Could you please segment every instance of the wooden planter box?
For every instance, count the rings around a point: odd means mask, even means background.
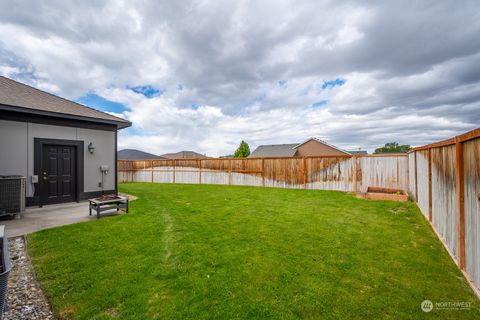
[[[364,198],[372,200],[382,200],[399,201],[403,202],[404,201],[408,201],[408,195],[402,190],[398,189],[394,189],[374,187],[368,187],[367,192],[364,196]]]

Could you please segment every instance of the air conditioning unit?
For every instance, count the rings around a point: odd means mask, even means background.
[[[20,175],[9,175],[7,176],[0,176],[0,216],[7,215],[11,215],[25,211],[26,184],[25,177]]]

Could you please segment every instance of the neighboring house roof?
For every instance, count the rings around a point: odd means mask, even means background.
[[[335,146],[330,144],[325,141],[315,138],[310,138],[301,143],[296,146],[295,145],[295,149],[297,149],[306,143],[313,140],[314,141],[318,142],[325,145],[337,150],[348,155],[350,155],[350,153],[344,150],[340,149]]]
[[[208,158],[207,156],[193,151],[179,151],[181,152],[173,153],[168,153],[161,155],[163,157],[169,159],[184,159],[203,158]]]
[[[249,157],[289,157],[294,156],[297,151],[295,148],[298,144],[279,144],[277,145],[260,145],[253,151]]]
[[[346,151],[349,153],[353,155],[354,154],[368,154],[368,152],[364,150],[358,150],[354,151]]]
[[[51,116],[104,123],[115,124],[119,129],[131,126],[131,122],[126,120],[97,110],[38,89],[2,76],[0,76],[0,110],[4,110]]]
[[[322,140],[314,138],[310,138],[305,141],[301,143],[288,144],[266,145],[260,145],[253,151],[249,157],[287,157],[302,156],[302,149],[299,149],[305,144],[313,140],[314,141],[336,150],[346,155],[352,155],[348,152],[340,149]]]
[[[153,154],[138,150],[134,149],[124,149],[117,152],[117,156],[118,160],[152,160],[165,159],[165,158]]]

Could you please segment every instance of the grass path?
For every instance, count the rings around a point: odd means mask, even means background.
[[[138,196],[138,200],[131,202],[131,214],[42,231],[28,237],[30,251],[40,282],[58,317],[62,319],[388,319],[434,318],[439,319],[479,319],[479,302],[413,203],[376,202],[357,199],[352,195],[338,192],[199,185],[121,184],[121,191]],[[435,310],[428,314],[420,311],[420,302],[426,299],[436,302],[473,302],[469,310]]]
[[[173,232],[173,219],[168,211],[164,210],[162,217],[163,217],[164,221],[164,230],[162,242],[164,247],[165,254],[164,259],[164,263],[168,263],[172,253],[172,247],[174,244],[175,240],[174,238],[175,236]]]

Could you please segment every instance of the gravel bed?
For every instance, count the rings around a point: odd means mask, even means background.
[[[36,320],[45,320],[54,319],[51,309],[36,280],[34,270],[30,260],[27,255],[23,236],[9,239],[9,251],[12,264],[12,269],[9,275],[8,290],[8,310],[4,314],[4,320],[17,320],[21,319]]]

